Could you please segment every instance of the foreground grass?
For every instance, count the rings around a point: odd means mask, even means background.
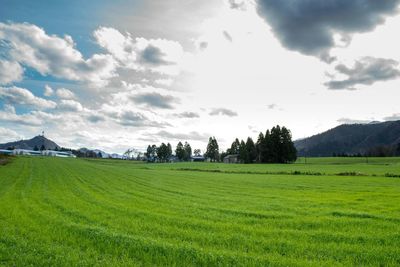
[[[278,266],[367,265],[400,266],[400,179],[384,177],[385,172],[399,173],[399,160],[390,162],[344,164],[324,161],[311,164],[275,165],[235,165],[191,163],[171,164],[135,164],[123,161],[20,157],[0,168],[0,265],[11,266],[75,266],[107,266],[112,265],[135,266],[262,266],[269,265]],[[336,176],[332,174],[344,171],[364,172],[364,176]],[[287,175],[294,170],[320,172],[324,175]],[[277,171],[281,174],[265,174]]]

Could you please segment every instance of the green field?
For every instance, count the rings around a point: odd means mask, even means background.
[[[292,165],[238,165],[199,163],[150,164],[111,160],[93,160],[29,157],[18,157],[0,168],[0,266],[7,266],[270,266],[400,266],[400,158],[378,159],[346,158],[308,159],[308,165],[301,159]]]

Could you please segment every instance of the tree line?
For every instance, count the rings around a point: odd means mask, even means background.
[[[278,125],[269,130],[267,130],[264,135],[261,131],[256,142],[250,137],[247,138],[246,142],[237,138],[235,139],[230,148],[226,151],[225,155],[237,155],[239,161],[243,163],[290,163],[296,161],[297,157],[297,151],[292,140],[291,132],[285,127],[281,127]]]
[[[292,140],[291,132],[285,127],[281,127],[278,125],[264,133],[260,133],[256,142],[249,136],[246,141],[236,138],[229,149],[225,152],[220,152],[218,142],[215,137],[210,137],[208,143],[204,157],[209,159],[212,162],[216,162],[223,161],[226,156],[230,155],[237,158],[237,161],[243,163],[290,163],[296,161],[297,157],[297,151]],[[173,154],[171,144],[162,143],[158,148],[156,145],[148,145],[145,155],[149,161],[169,162]],[[176,160],[181,161],[189,161],[192,156],[192,148],[188,142],[183,143],[179,142],[176,147],[175,154]],[[200,156],[201,151],[195,148],[194,152],[195,156]]]

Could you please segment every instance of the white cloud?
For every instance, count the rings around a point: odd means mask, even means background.
[[[180,71],[180,63],[182,62],[184,55],[183,49],[179,42],[163,39],[153,39],[137,38],[133,39],[130,33],[123,34],[114,28],[100,27],[94,32],[94,36],[98,44],[111,54],[119,63],[121,67],[144,71],[148,70],[159,73],[170,75],[177,75]]]
[[[390,116],[387,116],[383,118],[383,120],[388,121],[395,121],[400,120],[400,113],[395,113]]]
[[[23,76],[23,69],[19,63],[14,61],[0,60],[0,84],[8,84],[22,80]]]
[[[109,79],[116,76],[116,63],[114,59],[111,55],[99,54],[94,54],[90,59],[84,59],[81,53],[75,49],[75,44],[70,36],[65,36],[63,39],[55,35],[49,35],[42,29],[34,25],[26,23],[8,23],[10,24],[0,23],[0,40],[4,40],[10,44],[8,53],[10,58],[19,63],[33,68],[43,75],[51,75],[60,78],[77,81],[86,82],[93,86],[102,86],[107,85]]]
[[[16,132],[10,129],[6,128],[0,127],[0,143],[4,143],[13,141],[23,139],[23,136],[20,135]]]
[[[56,107],[56,103],[52,101],[41,98],[33,95],[30,91],[26,89],[13,86],[14,87],[7,87],[9,88],[1,87],[0,88],[0,99],[2,99],[8,103],[11,104],[16,105],[14,104],[23,105],[34,107],[40,109],[51,109]]]
[[[18,125],[37,126],[43,125],[43,121],[39,118],[35,116],[36,115],[32,113],[17,115],[14,107],[10,105],[6,105],[4,109],[5,110],[0,110],[0,120],[1,122],[10,123]]]
[[[162,86],[167,86],[165,87],[171,86],[172,82],[173,84],[173,79],[157,79],[154,81],[157,85],[158,84]]]
[[[106,113],[109,117],[114,119],[115,122],[119,124],[124,126],[137,127],[152,127],[163,128],[169,125],[165,123],[153,120],[152,120],[145,115],[143,113],[131,110],[120,110],[122,111],[114,112],[110,112]]]
[[[74,100],[66,99],[62,99],[58,104],[57,108],[62,111],[71,112],[79,112],[83,111],[83,107],[82,107],[81,103],[78,102]]]
[[[74,93],[71,91],[65,88],[60,88],[56,90],[56,95],[61,99],[74,99],[75,97]]]
[[[99,27],[93,34],[98,44],[111,54],[120,62],[127,67],[133,67],[136,60],[136,53],[134,50],[134,41],[128,32],[126,36],[122,34],[117,30],[113,28],[105,27]]]
[[[346,118],[341,118],[337,120],[340,124],[365,124],[369,123],[373,121],[373,119],[369,120],[358,119]]]
[[[199,133],[194,131],[182,133],[175,133],[168,131],[163,130],[154,134],[155,136],[160,137],[163,139],[173,140],[186,141],[193,141],[193,140],[206,142],[211,135],[212,134],[206,133]]]
[[[174,109],[176,105],[176,104],[180,103],[180,99],[171,95],[163,95],[156,92],[150,92],[148,93],[144,93],[135,95],[130,98],[136,103],[145,105],[150,108],[172,109]]]
[[[44,90],[44,95],[48,97],[53,95],[54,91],[50,86],[46,84]]]
[[[172,115],[178,118],[185,118],[187,119],[200,118],[200,115],[196,112],[182,112],[180,113],[176,113]]]

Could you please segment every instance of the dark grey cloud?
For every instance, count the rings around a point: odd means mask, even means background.
[[[178,140],[183,141],[188,140],[203,141],[207,141],[210,136],[210,134],[203,134],[196,132],[193,131],[188,133],[173,133],[163,130],[155,134],[157,136],[165,139]]]
[[[275,104],[270,104],[266,106],[268,107],[267,108],[271,110],[275,109],[276,107],[277,109],[277,105]]]
[[[123,112],[120,116],[121,122],[123,125],[138,126],[143,126],[147,124],[148,118],[147,118],[142,114],[131,111],[125,111],[127,112]]]
[[[164,59],[166,55],[160,48],[152,45],[148,45],[140,54],[140,58],[142,62],[153,65],[169,65],[174,63],[170,62],[169,62]]]
[[[97,114],[92,114],[88,116],[87,115],[87,119],[89,122],[96,123],[105,121],[105,117],[103,115]]]
[[[399,62],[391,59],[376,58],[370,57],[365,57],[357,61],[356,61],[353,67],[348,67],[343,64],[338,64],[335,68],[338,73],[348,76],[343,80],[332,80],[324,84],[330,89],[355,89],[355,85],[370,85],[376,82],[381,81],[385,81],[395,79],[400,77],[400,71],[398,68]]]
[[[202,41],[204,42],[200,42],[199,44],[199,48],[200,50],[204,50],[207,49],[208,45],[208,42]]]
[[[237,112],[224,108],[214,108],[209,114],[209,115],[214,116],[223,115],[231,117],[238,116]]]
[[[194,112],[184,112],[180,113],[174,114],[176,117],[181,118],[198,118],[201,116],[198,113]]]
[[[228,1],[230,8],[234,9],[245,10],[247,9],[246,4],[246,2],[244,1],[230,0]]]
[[[174,109],[174,105],[180,103],[179,99],[173,96],[169,95],[164,95],[154,92],[152,93],[144,93],[136,95],[131,97],[134,102],[138,104],[144,104],[148,106],[148,107],[152,107],[164,109]]]
[[[308,55],[319,56],[322,60],[329,61],[334,60],[329,55],[329,49],[335,46],[333,35],[337,33],[342,35],[346,42],[350,42],[353,33],[372,31],[377,25],[384,23],[386,17],[397,13],[400,0],[385,0],[381,1],[373,0],[289,0],[282,1],[272,0],[257,0],[257,7],[259,15],[271,26],[275,35],[286,48]]]

